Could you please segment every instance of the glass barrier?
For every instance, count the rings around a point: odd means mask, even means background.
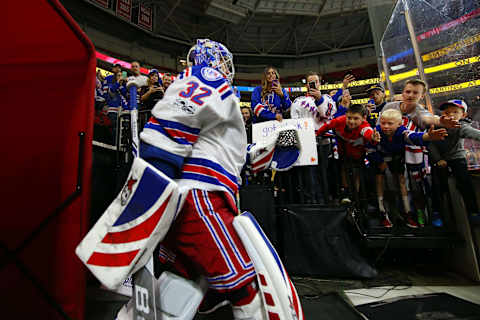
[[[389,88],[393,90],[395,94],[401,93],[405,80],[416,78],[421,78],[427,82],[429,87],[429,96],[432,102],[433,112],[439,114],[438,106],[443,102],[453,99],[463,99],[469,107],[468,115],[473,121],[473,127],[477,126],[480,119],[480,101],[479,97],[480,77],[480,5],[478,1],[399,0],[394,9],[388,25],[381,41],[381,47],[384,60],[382,68],[391,84]],[[480,169],[480,160],[477,156],[480,144],[473,141],[466,141],[465,146],[468,150],[469,169]],[[413,42],[408,28],[410,23],[413,36]]]

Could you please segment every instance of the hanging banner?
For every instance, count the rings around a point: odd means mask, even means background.
[[[138,20],[138,24],[139,26],[148,30],[151,31],[153,30],[153,19],[152,8],[144,5],[140,4],[139,9]]]
[[[130,0],[117,0],[116,15],[130,22],[131,21],[132,9],[132,1]]]
[[[86,0],[92,3],[96,4],[104,8],[109,8],[109,0]]]

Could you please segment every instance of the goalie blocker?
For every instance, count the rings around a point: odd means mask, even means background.
[[[265,140],[258,143],[254,143],[247,146],[247,159],[246,164],[253,174],[271,168],[278,171],[287,171],[295,164],[299,157],[302,148],[297,129],[292,126],[286,126],[277,131]]]

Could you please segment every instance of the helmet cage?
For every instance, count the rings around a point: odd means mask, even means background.
[[[223,44],[207,39],[198,39],[196,44],[190,49],[187,55],[187,66],[198,65],[204,65],[215,69],[221,73],[231,84],[233,80],[235,72],[233,62],[233,56]]]

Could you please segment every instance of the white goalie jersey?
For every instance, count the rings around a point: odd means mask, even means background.
[[[194,66],[185,70],[169,87],[165,94],[164,98],[157,103],[152,111],[152,117],[146,125],[140,135],[141,140],[154,147],[161,158],[184,159],[181,180],[177,181],[179,187],[196,188],[211,191],[225,191],[228,196],[229,203],[236,208],[235,203],[236,195],[240,182],[240,173],[245,161],[245,156],[247,140],[238,99],[228,81],[216,70],[208,67]]]
[[[291,117],[295,119],[298,118],[314,118],[314,129],[317,130],[327,121],[332,119],[337,109],[336,104],[330,96],[324,93],[322,103],[317,106],[315,100],[312,96],[301,96],[296,99],[293,103],[291,107]]]

